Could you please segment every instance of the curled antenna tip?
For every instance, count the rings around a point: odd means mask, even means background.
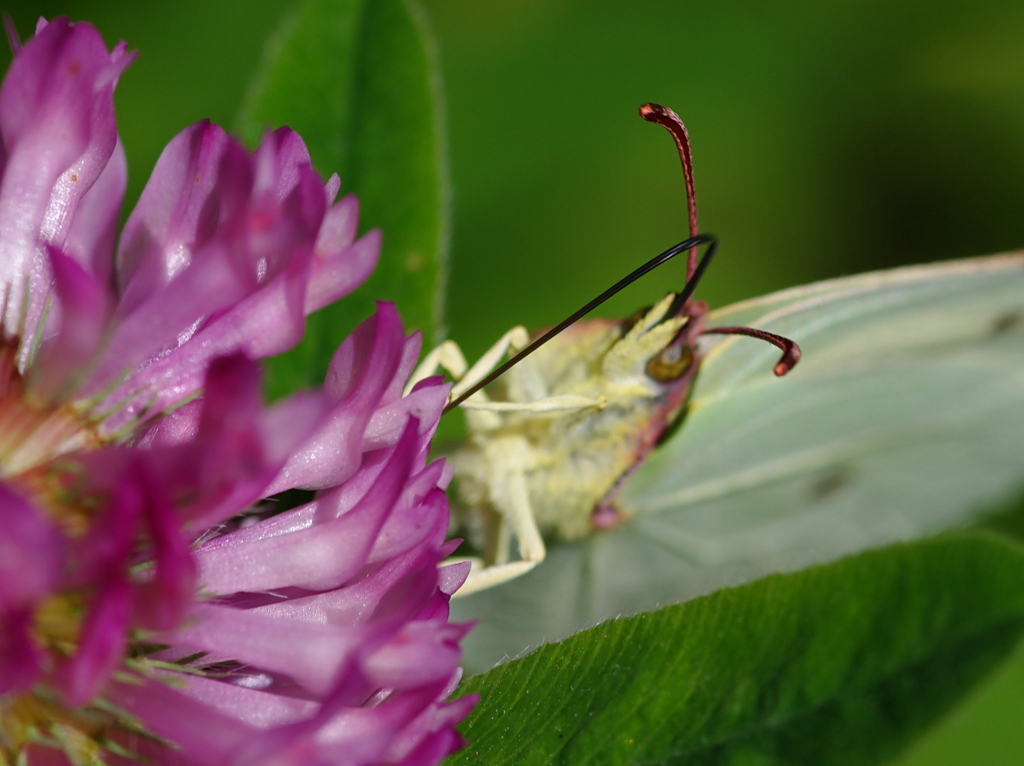
[[[659,104],[649,102],[639,107],[639,114],[644,120],[661,125],[671,134],[676,144],[684,173],[689,229],[690,237],[696,237],[699,230],[694,185],[692,155],[687,129],[676,112]],[[687,280],[692,277],[697,264],[697,251],[695,247],[690,251],[687,264]]]
[[[647,121],[662,123],[669,122],[680,124],[683,122],[680,117],[672,110],[659,104],[648,102],[639,107],[639,113],[642,118]]]
[[[802,353],[800,348],[794,341],[789,341],[790,347],[785,350],[782,357],[773,369],[774,374],[779,377],[783,376],[792,370],[800,360]]]
[[[784,353],[773,369],[774,374],[781,377],[793,369],[801,358],[802,353],[798,343],[788,338],[761,330],[747,327],[719,327],[706,329],[702,333],[707,334],[741,335],[759,339],[774,345]]]

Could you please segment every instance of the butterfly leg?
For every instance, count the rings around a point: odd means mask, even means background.
[[[549,396],[539,400],[526,402],[476,402],[468,401],[461,405],[466,410],[482,410],[490,412],[515,412],[548,413],[564,412],[569,413],[592,408],[601,409],[609,403],[606,396],[593,397],[568,394]]]
[[[447,372],[456,380],[461,379],[466,373],[468,365],[460,348],[454,341],[446,341],[428,353],[412,373],[404,389],[404,395],[407,396],[418,382],[437,373],[439,369]]]
[[[480,358],[469,370],[464,373],[453,387],[451,397],[457,397],[470,388],[474,386],[491,372],[505,357],[509,351],[516,352],[527,346],[529,342],[529,335],[523,326],[516,326],[507,332],[489,349]]]
[[[521,469],[510,471],[497,482],[492,493],[492,500],[496,509],[503,518],[499,534],[499,551],[493,565],[477,567],[475,563],[466,582],[454,595],[462,596],[490,588],[516,578],[531,570],[546,558],[546,548],[536,522],[529,498],[526,475]],[[507,561],[508,542],[507,527],[512,529],[518,541],[521,560]]]
[[[529,335],[523,326],[517,326],[504,334],[473,366],[469,367],[459,346],[453,341],[446,341],[428,353],[414,371],[405,387],[405,396],[421,380],[434,374],[440,369],[449,373],[455,382],[451,394],[452,399],[473,386],[489,374],[504,358],[509,351],[515,352],[525,347],[529,342]],[[481,392],[473,397],[478,401],[486,401],[486,396]]]

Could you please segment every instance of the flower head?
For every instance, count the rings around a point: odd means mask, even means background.
[[[127,167],[114,122],[113,88],[132,57],[122,42],[110,52],[93,26],[46,21],[17,53],[0,92],[0,671],[0,752],[5,762],[52,763],[120,762],[146,758],[156,763],[238,764],[434,763],[459,744],[453,729],[473,700],[445,701],[458,681],[459,641],[466,628],[448,624],[448,598],[466,576],[465,565],[442,567],[448,518],[445,466],[426,462],[426,450],[448,391],[437,379],[422,382],[405,398],[401,390],[419,354],[419,336],[406,337],[395,308],[384,303],[336,351],[323,389],[264,407],[256,359],[282,352],[300,340],[306,315],[354,290],[375,266],[380,240],[376,231],[356,240],[357,202],[351,195],[338,201],[339,179],[321,182],[298,135],[284,128],[268,135],[252,155],[214,124],[193,124],[170,142],[114,247]],[[273,497],[294,489],[314,490],[286,512]]]

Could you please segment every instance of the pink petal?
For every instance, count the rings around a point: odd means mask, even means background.
[[[81,462],[83,474],[89,478],[88,491],[103,502],[94,511],[92,520],[86,533],[74,541],[68,556],[69,564],[66,569],[67,586],[75,588],[86,587],[92,582],[109,580],[112,572],[119,571],[134,547],[138,520],[145,506],[145,497],[138,480],[134,456],[125,448],[114,448],[84,455]]]
[[[49,280],[49,266],[42,248],[44,242],[62,247],[80,199],[98,179],[117,144],[113,108],[113,91],[119,75],[131,60],[122,44],[109,54],[97,31],[88,24],[70,25],[66,19],[56,19],[28,41],[15,58],[0,90],[0,128],[7,157],[0,186],[0,230],[5,231],[0,247],[0,292],[7,294],[5,328],[8,333],[22,336],[25,347],[24,363],[44,307]],[[30,288],[27,307],[22,305],[26,280]]]
[[[277,535],[256,540],[249,538],[244,547],[230,545],[230,534],[198,550],[202,584],[213,592],[261,591],[290,586],[319,590],[337,586],[353,576],[362,568],[377,536],[404,487],[414,455],[416,425],[412,423],[374,483],[354,507],[342,515],[284,535]]]
[[[99,391],[128,370],[144,367],[125,381],[106,401],[112,405],[127,396],[135,399],[103,427],[116,430],[140,413],[143,406],[166,409],[197,392],[207,365],[215,356],[241,352],[257,358],[283,352],[298,342],[303,331],[309,270],[326,203],[321,181],[309,165],[304,146],[292,132],[272,133],[252,158],[216,129],[200,125],[181,135],[166,152],[126,231],[121,253],[121,274],[128,282],[119,311],[119,322],[106,357],[85,390]],[[181,164],[189,167],[189,174],[180,173]]]
[[[135,625],[152,630],[167,630],[180,623],[196,594],[197,568],[191,552],[191,541],[182,532],[180,521],[162,487],[154,479],[148,478],[148,500],[145,519],[152,545],[154,570],[151,577],[136,588],[134,603]]]
[[[123,146],[118,139],[110,158],[96,182],[83,196],[74,215],[65,243],[65,251],[88,270],[101,285],[112,286],[114,253],[121,208],[127,182],[127,162]]]
[[[240,300],[251,290],[252,276],[237,266],[229,250],[217,244],[206,249],[205,257],[130,314],[119,318],[103,358],[83,390],[83,395],[93,394],[106,388],[130,370],[138,369],[146,361],[160,357],[182,346],[212,314],[228,307]],[[108,398],[110,406],[122,400],[126,394],[136,393],[142,400],[125,411],[125,416],[138,416],[149,397],[145,390],[138,391],[147,379],[140,373],[140,380],[129,380]],[[116,423],[107,426],[117,429],[123,424]],[[182,391],[180,397],[185,398],[189,392]],[[205,374],[205,366],[200,366],[201,374]]]
[[[131,609],[131,591],[126,580],[116,576],[106,583],[101,585],[91,604],[83,625],[76,653],[60,671],[60,685],[67,705],[76,706],[86,703],[96,695],[114,670],[122,661],[127,643],[127,631]]]
[[[136,684],[114,684],[110,693],[112,702],[145,722],[149,730],[175,744],[186,756],[180,760],[164,745],[158,745],[146,753],[153,763],[204,766],[222,766],[239,763],[236,757],[239,751],[252,739],[261,736],[259,730],[218,712],[215,708],[200,701],[194,701],[164,682],[151,680]]]
[[[133,451],[137,460],[145,460],[146,470],[165,487],[174,489],[179,514],[192,526],[218,523],[258,499],[269,481],[279,470],[285,459],[308,435],[323,415],[325,403],[322,397],[311,395],[293,397],[267,410],[263,410],[259,365],[241,355],[214,360],[207,375],[202,406],[196,413],[193,439],[162,448]]]
[[[208,652],[215,656],[231,657],[242,663],[291,678],[311,694],[322,695],[333,685],[335,677],[351,659],[352,654],[367,642],[367,630],[348,626],[328,626],[291,620],[284,621],[238,609],[213,605],[196,605],[190,616],[190,622],[170,636],[176,647]],[[294,651],[295,647],[303,647],[301,652]]]
[[[389,594],[398,594],[398,608],[403,608],[410,604],[419,604],[429,596],[421,594],[422,590],[433,590],[437,588],[437,552],[418,550],[393,559],[366,576],[345,587],[311,595],[275,602],[254,608],[252,612],[270,615],[278,619],[294,619],[325,624],[362,625],[380,617],[390,620],[396,620]],[[406,620],[414,616],[406,610]],[[388,602],[382,606],[384,598]]]
[[[0,612],[19,607],[29,606],[49,593],[56,583],[63,549],[62,538],[41,513],[4,484],[0,483],[0,564]]]
[[[28,689],[36,680],[42,668],[42,655],[32,638],[33,610],[26,608],[0,611],[0,694],[17,693]]]
[[[126,315],[152,296],[189,265],[194,253],[208,243],[219,227],[237,217],[251,188],[252,181],[248,158],[243,149],[230,139],[219,126],[203,121],[189,127],[174,137],[161,154],[151,176],[123,230],[117,256],[118,281],[123,295],[121,310]]]
[[[349,194],[327,211],[316,242],[316,252],[305,313],[311,313],[343,297],[362,284],[372,271],[378,261],[382,234],[377,230],[370,231],[358,242],[354,242],[357,229],[359,208],[356,196]]]
[[[450,386],[439,377],[434,377],[421,382],[409,396],[396,400],[392,404],[378,407],[375,411],[364,432],[364,447],[367,451],[382,448],[393,444],[401,432],[407,419],[411,417],[419,421],[423,430],[422,436],[427,440],[432,436],[447,400]]]
[[[367,666],[367,671],[371,678],[382,687],[394,687],[409,688],[447,680],[458,665],[460,654],[457,642],[446,640],[445,633],[454,626],[425,622],[408,622],[386,645],[374,652]],[[451,635],[461,637],[461,633],[457,631]]]
[[[361,324],[338,349],[330,363],[324,390],[336,404],[323,426],[293,456],[268,490],[272,494],[292,487],[323,488],[339,485],[354,473],[364,451],[361,436],[379,401],[389,385],[402,358],[404,335],[400,319],[392,304],[380,303],[376,314]]]
[[[50,400],[77,380],[96,353],[104,336],[112,310],[112,303],[106,287],[77,262],[51,246],[48,250],[51,271],[54,277],[55,302],[48,325],[56,325],[56,333],[46,340],[31,371],[31,386],[34,394],[44,401]]]
[[[286,127],[282,127],[265,135],[253,156],[256,173],[255,187],[257,191],[270,193],[276,201],[282,201],[288,198],[299,184],[302,174],[310,172],[312,165],[309,154],[300,136],[294,131]]]

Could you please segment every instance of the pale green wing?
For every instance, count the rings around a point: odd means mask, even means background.
[[[709,326],[747,324],[792,337],[804,348],[803,361],[782,380],[772,376],[773,349],[733,335],[708,349],[683,427],[626,483],[619,505],[634,518],[620,527],[577,544],[551,546],[547,560],[529,575],[496,589],[454,602],[456,618],[480,620],[466,643],[468,669],[473,673],[545,641],[558,640],[602,619],[633,613],[775,572],[795,569],[858,551],[967,524],[1024,488],[1024,255],[1017,254],[869,274],[797,288],[724,309],[712,316]]]

